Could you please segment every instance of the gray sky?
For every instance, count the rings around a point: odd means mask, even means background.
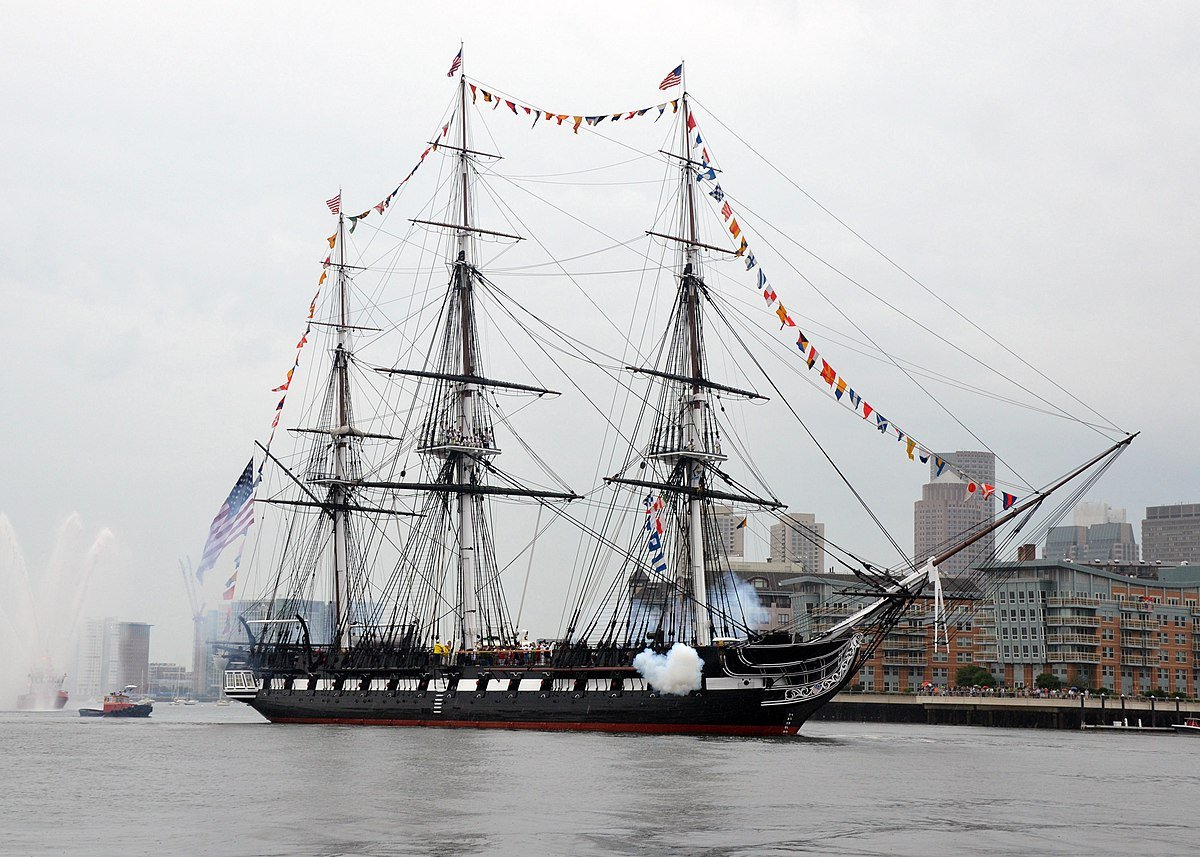
[[[1200,416],[1192,373],[1200,359],[1195,328],[1199,173],[1196,169],[1199,10],[1194,4],[753,4],[690,4],[685,17],[666,6],[606,4],[602,15],[559,3],[513,7],[466,3],[455,6],[216,4],[197,6],[58,4],[9,9],[0,64],[1,160],[7,204],[0,209],[0,352],[6,439],[0,450],[0,500],[35,575],[47,564],[57,528],[76,512],[89,536],[107,527],[114,540],[96,574],[87,610],[155,623],[152,658],[187,661],[190,630],[176,558],[199,555],[208,523],[270,420],[275,387],[290,362],[332,221],[322,202],[341,186],[351,212],[378,202],[412,166],[454,92],[444,72],[463,38],[470,75],[532,102],[581,114],[657,103],[657,81],[682,58],[727,189],[752,210],[965,350],[1061,403],[1066,397],[954,317],[770,171],[715,121],[729,125],[825,206],[983,328],[1118,425],[1144,434],[1092,494],[1141,518],[1145,505],[1196,500],[1200,453],[1189,439]],[[888,351],[1027,403],[1028,397],[889,311],[746,215],[756,252],[780,293],[836,363],[890,417],[936,448],[977,448],[977,442],[894,369],[844,347],[827,329],[849,332],[849,324],[786,266],[772,244]],[[795,377],[794,400],[909,550],[913,505],[927,472]],[[892,560],[792,421],[751,412],[746,429],[783,498],[825,521],[830,538]],[[1041,484],[1104,445],[1102,437],[1079,426],[937,387],[948,406],[1029,481]],[[545,174],[605,165],[660,146],[665,128],[631,122],[597,136],[526,126],[509,115],[484,118],[509,175]],[[624,240],[651,226],[657,188],[524,185]],[[556,219],[519,188],[505,197],[558,257],[609,243]],[[573,285],[508,277],[503,284],[565,327],[590,320]],[[595,463],[585,454],[548,457],[573,486],[591,487]],[[425,166],[394,217],[413,217],[435,190]],[[599,276],[584,285],[620,318],[621,278]],[[570,431],[572,402],[553,405],[545,425]],[[550,596],[529,621],[552,625],[562,605]],[[644,161],[625,176],[658,179],[662,167]],[[225,564],[210,579],[209,604],[217,602]],[[727,265],[723,270],[753,299],[749,280]]]

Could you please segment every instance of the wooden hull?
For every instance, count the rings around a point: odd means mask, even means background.
[[[416,674],[327,669],[299,674],[242,669],[226,671],[225,693],[252,706],[271,722],[299,724],[341,724],[454,728],[480,728],[769,736],[795,735],[805,721],[852,677],[861,639],[856,637],[814,645],[763,646],[704,652],[703,680],[693,690],[678,694],[662,692],[629,666],[473,665],[448,668],[438,667]]]
[[[484,728],[583,731],[775,736],[794,735],[805,721],[828,697],[809,699],[802,703],[764,706],[762,690],[699,691],[680,697],[640,691],[612,694],[601,691],[580,693],[488,692],[337,691],[273,690],[245,701],[272,722],[456,728]]]

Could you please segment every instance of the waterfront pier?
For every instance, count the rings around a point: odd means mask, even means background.
[[[910,723],[1055,729],[1079,729],[1085,726],[1140,725],[1145,728],[1167,727],[1191,717],[1200,717],[1200,702],[1189,700],[1114,697],[1108,696],[1034,698],[1001,696],[920,695],[856,693],[842,692],[810,718],[815,720],[890,723]]]

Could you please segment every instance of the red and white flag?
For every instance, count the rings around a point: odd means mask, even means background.
[[[460,50],[453,60],[450,68],[446,75],[451,78],[461,68],[462,62],[462,50],[460,47]]]
[[[340,213],[341,198],[340,192],[334,197],[326,200],[326,205],[330,208],[331,213],[336,214]]]

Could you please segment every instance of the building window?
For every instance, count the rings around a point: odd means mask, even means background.
[[[790,614],[786,613],[778,613],[778,620],[779,624],[785,625],[790,623]]]
[[[750,582],[755,589],[764,589],[768,587],[768,582],[765,578],[759,577],[755,577],[750,580]]]

